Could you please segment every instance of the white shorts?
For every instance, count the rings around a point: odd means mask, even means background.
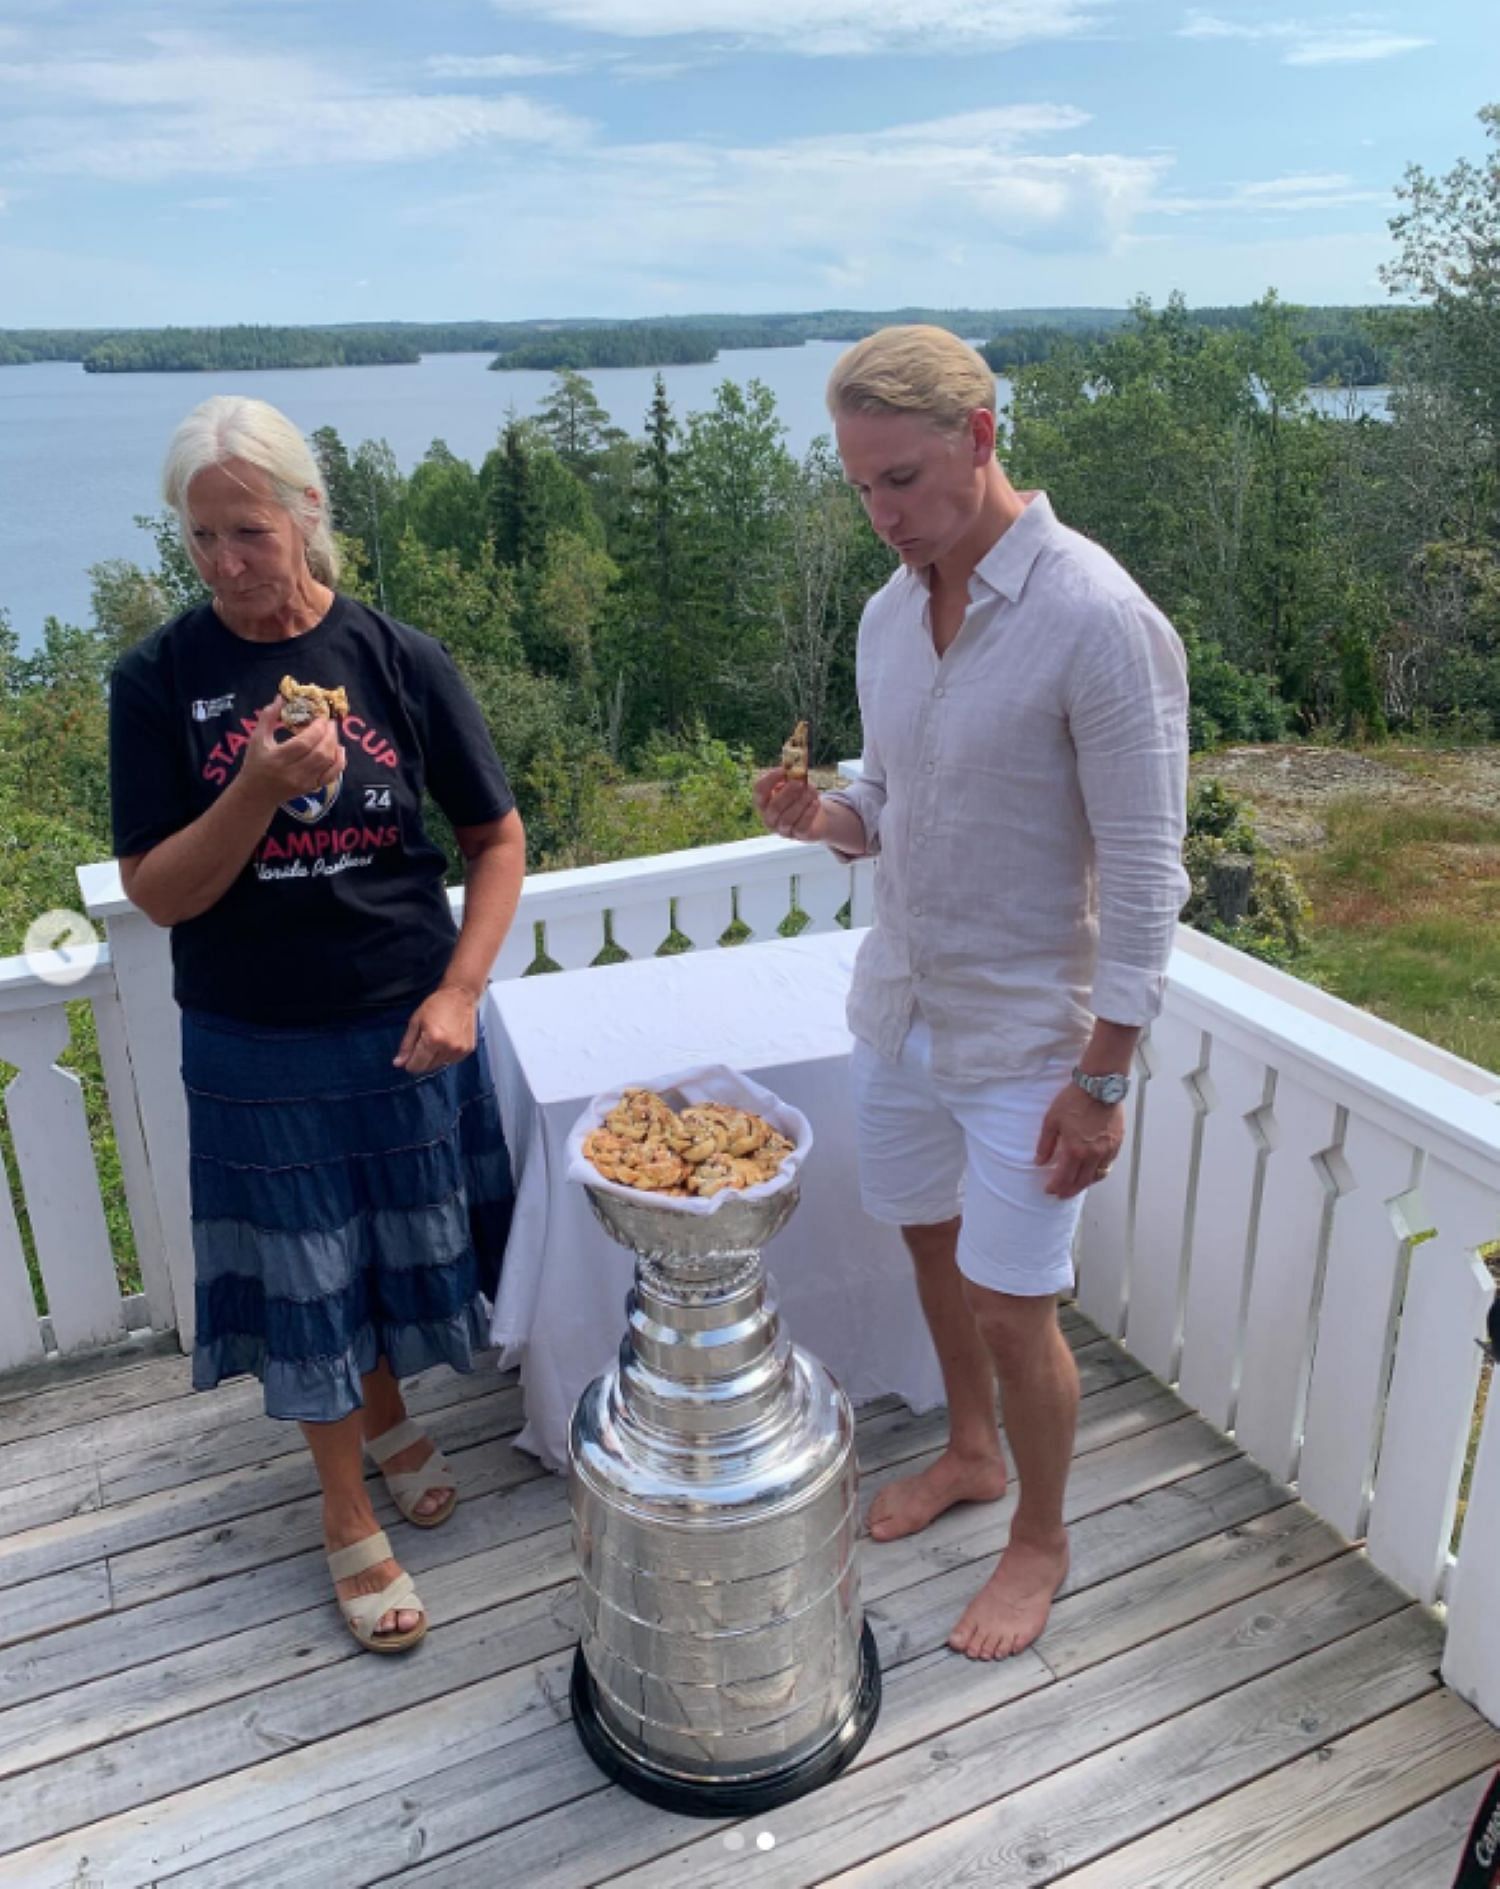
[[[1070,1291],[1074,1278],[1072,1252],[1084,1195],[1065,1200],[1045,1192],[1048,1170],[1035,1164],[1035,1150],[1047,1109],[1069,1078],[1069,1066],[1063,1063],[1040,1074],[975,1083],[946,1082],[932,1075],[930,1029],[919,1016],[909,1031],[896,1063],[856,1039],[851,1059],[861,1196],[866,1212],[879,1221],[906,1226],[938,1224],[963,1215],[957,1255],[960,1270],[971,1281],[990,1290],[1020,1296],[1044,1296]]]

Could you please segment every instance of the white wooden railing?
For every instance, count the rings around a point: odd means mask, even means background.
[[[114,862],[79,870],[84,906],[108,936],[100,961],[84,981],[64,988],[44,983],[20,958],[0,959],[0,1061],[17,1067],[4,1099],[47,1314],[38,1311],[11,1188],[0,1184],[0,1371],[108,1343],[135,1329],[177,1330],[185,1346],[192,1344],[193,1304],[184,1100],[180,1081],[178,1018],[172,995],[167,936],[126,901]],[[756,940],[773,938],[793,913],[812,931],[868,922],[869,867],[853,870],[823,851],[768,838],[531,877],[523,890],[520,913],[493,971],[496,979],[521,975],[534,966],[585,967],[604,951],[650,956],[671,938],[694,949],[713,948],[733,925]],[[68,1002],[93,1008],[144,1290],[128,1296],[118,1286],[79,1079],[56,1063],[69,1042]]]
[[[1163,1012],[1142,1050],[1129,1159],[1089,1198],[1080,1237],[1080,1301],[1086,1313],[1349,1536],[1406,1589],[1449,1610],[1445,1677],[1500,1723],[1500,1392],[1490,1400],[1457,1554],[1452,1551],[1456,1503],[1477,1396],[1489,1279],[1478,1253],[1500,1234],[1500,1079],[1198,934],[1180,933]],[[79,873],[86,908],[107,930],[107,950],[85,983],[59,990],[32,978],[20,960],[0,961],[0,1060],[19,1067],[4,1099],[49,1314],[38,1317],[9,1188],[0,1187],[0,1369],[95,1346],[142,1325],[192,1338],[185,1118],[165,936],[124,901],[115,866],[105,863]],[[736,921],[758,939],[774,938],[794,906],[815,930],[869,922],[873,868],[773,838],[533,877],[494,976],[518,976],[542,960],[572,970],[611,949],[649,955],[674,933],[697,949],[714,947]],[[118,1288],[77,1080],[56,1064],[68,1036],[64,1003],[79,998],[94,1011],[144,1289],[129,1299]]]

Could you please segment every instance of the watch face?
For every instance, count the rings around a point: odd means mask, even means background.
[[[1108,1104],[1115,1104],[1123,1100],[1128,1091],[1129,1081],[1124,1075],[1112,1074],[1104,1077],[1099,1081],[1098,1092],[1100,1100]]]

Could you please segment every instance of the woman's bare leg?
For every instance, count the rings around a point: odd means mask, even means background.
[[[325,1544],[330,1553],[350,1546],[376,1533],[379,1527],[364,1479],[362,1413],[357,1411],[334,1423],[303,1423],[301,1427],[316,1465],[323,1498],[323,1524]],[[395,1559],[388,1559],[352,1577],[336,1582],[336,1591],[342,1599],[378,1592],[402,1572]],[[387,1612],[378,1623],[377,1632],[409,1631],[417,1626],[422,1617],[420,1611],[404,1608]]]

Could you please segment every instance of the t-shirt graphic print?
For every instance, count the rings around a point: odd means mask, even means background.
[[[330,787],[283,801],[234,885],[208,912],[173,927],[174,987],[183,1006],[260,1022],[323,1022],[420,1001],[442,978],[456,935],[443,881],[447,862],[423,821],[423,796],[429,794],[456,827],[498,820],[515,803],[484,721],[447,653],[435,639],[340,595],[318,626],[293,639],[261,644],[236,636],[206,604],[171,621],[120,661],[111,688],[111,779],[116,856],[141,854],[201,815],[237,778],[261,709],[275,697],[281,676],[346,690],[350,710],[340,723],[346,768]]]

